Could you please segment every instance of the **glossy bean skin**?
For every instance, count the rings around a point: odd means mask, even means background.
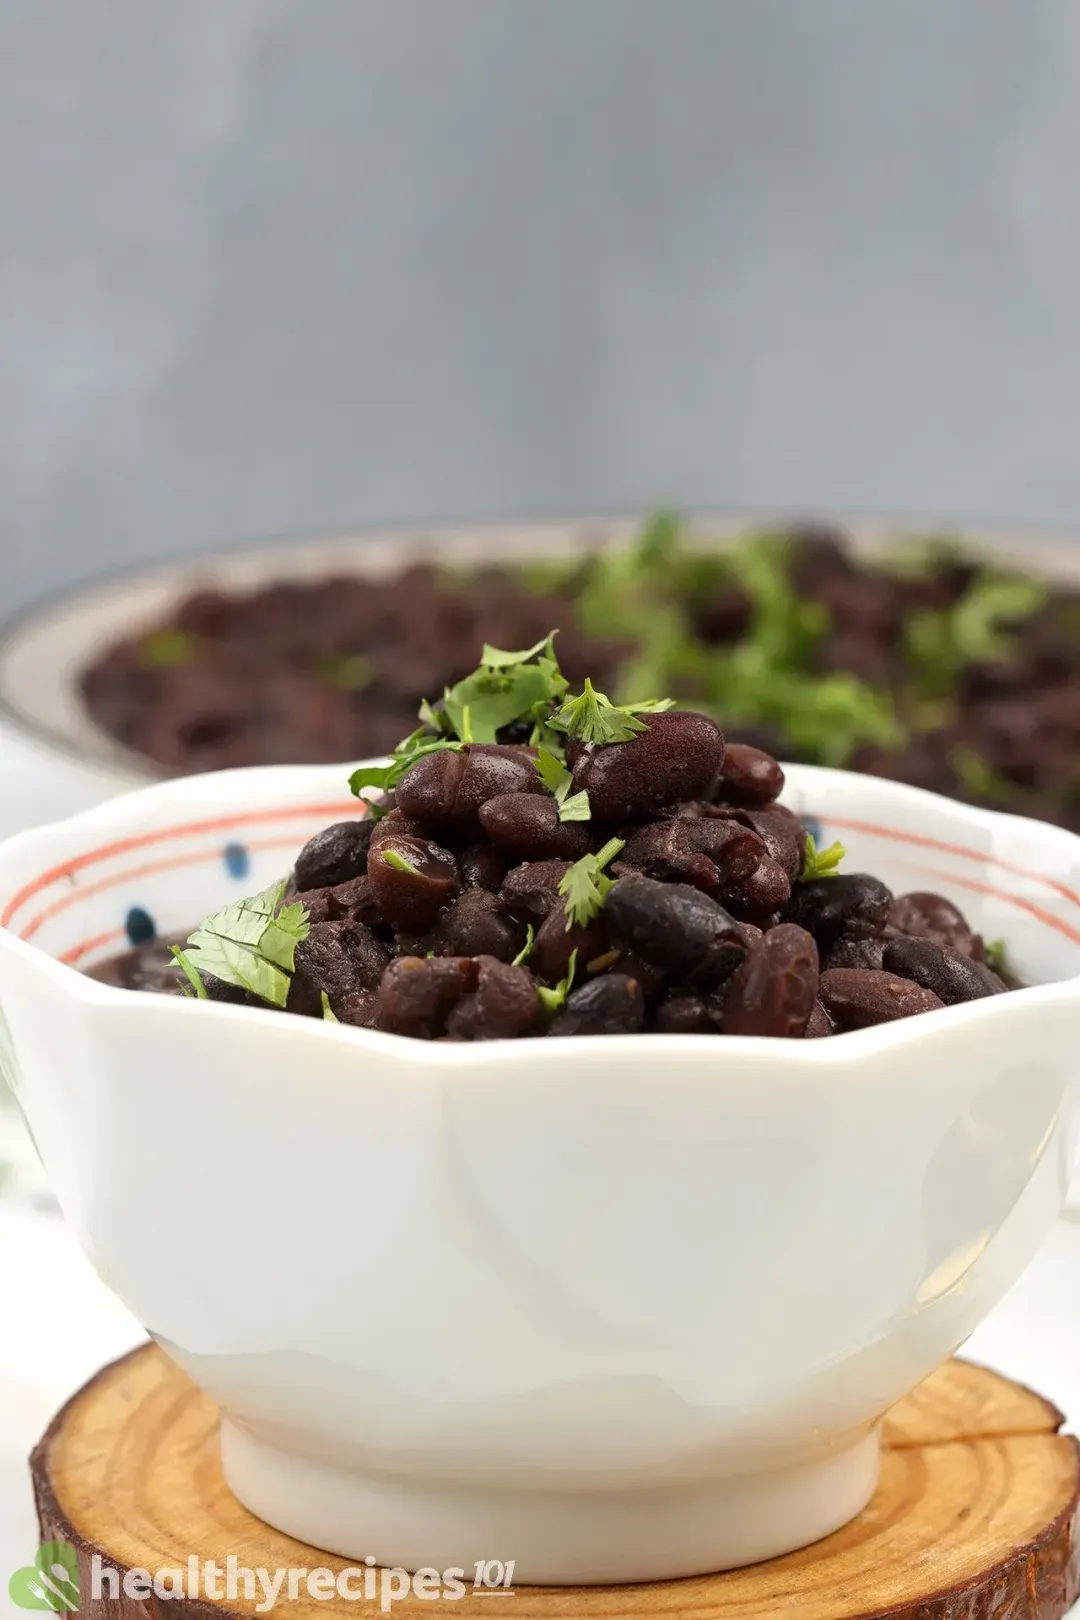
[[[526,927],[511,917],[499,897],[483,889],[471,889],[457,897],[440,917],[429,939],[430,945],[439,955],[483,957],[509,963],[520,951],[526,943]]]
[[[813,936],[795,925],[781,924],[755,944],[728,984],[724,1002],[723,1028],[726,1034],[799,1038],[804,1036],[817,1001],[819,977],[818,949]]]
[[[533,922],[544,919],[555,906],[561,907],[565,904],[559,893],[559,885],[572,864],[564,859],[526,862],[512,869],[507,875],[500,890],[500,896],[511,915]]]
[[[853,939],[841,936],[829,949],[822,964],[825,969],[842,968],[858,968],[878,970],[883,969],[886,939],[882,937],[874,939]]]
[[[1006,985],[990,968],[952,947],[939,945],[927,938],[902,937],[887,942],[883,957],[884,969],[909,979],[938,995],[946,1006],[1006,993]]]
[[[657,1033],[668,1034],[703,1034],[716,1035],[720,1033],[720,1023],[707,999],[699,996],[675,995],[667,998],[656,1010],[654,1027]]]
[[[444,1036],[449,1017],[462,998],[476,988],[480,970],[472,958],[433,958],[403,957],[391,962],[383,976],[378,993],[378,1027],[385,1031],[430,1040]]]
[[[840,1030],[855,1030],[939,1009],[945,1005],[935,993],[889,972],[863,969],[831,969],[821,974],[819,989],[821,1003],[832,1021]]]
[[[512,966],[488,956],[477,957],[477,988],[460,999],[447,1020],[447,1034],[454,1039],[476,1041],[520,1038],[536,1032],[541,1018],[541,1005],[536,986],[531,976],[524,968]]]
[[[834,1031],[832,1023],[821,1002],[817,999],[806,1028],[804,1038],[808,1039],[825,1038],[833,1035]]]
[[[467,846],[458,857],[461,882],[463,889],[480,888],[498,893],[507,875],[510,860],[505,853],[487,842],[480,842]]]
[[[642,1030],[645,1018],[645,1001],[640,987],[634,979],[622,974],[611,973],[603,975],[572,991],[566,1002],[556,1015],[548,1029],[548,1036],[633,1034]]]
[[[689,883],[707,893],[720,891],[752,876],[765,854],[765,845],[755,832],[732,821],[680,817],[665,821],[648,824],[633,831],[619,857],[618,871],[634,870],[661,881],[677,881]]]
[[[806,844],[805,830],[796,819],[780,813],[780,806],[766,811],[754,810],[735,811],[732,819],[755,832],[762,841],[766,852],[781,868],[792,883],[800,876],[804,863]]]
[[[705,795],[714,782],[723,764],[724,744],[722,733],[709,718],[699,714],[671,712],[642,717],[647,729],[628,742],[605,745],[575,745],[568,749],[573,775],[573,792],[588,791],[593,818],[614,823],[650,820],[681,802]]]
[[[293,882],[296,889],[302,892],[335,886],[366,874],[368,851],[375,824],[371,816],[332,824],[313,836],[300,852],[294,867]]]
[[[969,955],[981,955],[981,939],[975,949],[976,935],[958,907],[948,899],[932,892],[916,891],[897,896],[890,911],[889,922],[896,931],[907,936],[928,938],[940,945],[953,947]]]
[[[396,803],[405,816],[431,827],[475,828],[482,807],[489,799],[510,793],[547,794],[529,751],[517,747],[486,744],[465,746],[460,752],[445,750],[426,755],[404,775],[396,789]]]
[[[423,934],[433,923],[437,915],[458,890],[458,873],[453,854],[433,842],[399,834],[373,843],[369,852],[368,874],[379,910],[384,920],[398,931],[408,934]],[[399,870],[386,859],[387,851],[392,851],[417,869],[415,873]]]
[[[552,985],[558,983],[568,971],[571,957],[576,950],[578,954],[577,979],[583,978],[586,963],[603,955],[609,949],[607,930],[600,918],[584,926],[574,925],[569,927],[562,906],[550,912],[536,933],[534,950],[528,964],[539,978]]]
[[[850,939],[876,938],[880,935],[888,918],[893,898],[891,892],[880,880],[868,874],[854,873],[796,883],[786,913],[786,920],[796,923],[814,934],[820,948],[826,950],[843,935]]]
[[[376,901],[374,888],[368,876],[364,875],[334,886],[299,893],[294,897],[305,905],[312,923],[350,919],[360,922],[377,933],[387,931]]]
[[[512,793],[493,797],[480,809],[480,821],[486,835],[502,849],[519,859],[532,860],[564,859],[573,862],[589,852],[593,845],[588,823],[560,820],[558,803],[551,795],[540,797],[533,794]]]
[[[603,914],[612,941],[675,976],[688,986],[709,988],[730,976],[746,954],[746,944],[737,921],[719,904],[689,885],[659,882],[639,875],[620,878],[609,893]]]
[[[348,919],[311,925],[307,936],[296,948],[295,965],[286,1006],[288,1011],[312,1017],[323,1017],[322,992],[326,991],[332,1010],[340,1019],[345,1000],[360,993],[375,991],[390,961],[390,953],[386,946],[361,924]]]
[[[763,925],[788,904],[792,893],[791,883],[781,866],[769,856],[764,856],[752,875],[742,882],[729,888],[725,895],[725,903],[732,915],[749,923]]]
[[[763,808],[778,798],[783,790],[785,779],[783,770],[774,758],[762,750],[746,744],[727,743],[716,797],[732,805],[752,810]]]

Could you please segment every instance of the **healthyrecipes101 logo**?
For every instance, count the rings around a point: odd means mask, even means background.
[[[241,1596],[254,1603],[254,1613],[268,1614],[279,1601],[301,1598],[377,1603],[379,1613],[386,1614],[407,1597],[455,1602],[467,1595],[513,1597],[514,1560],[482,1560],[467,1574],[463,1568],[406,1570],[379,1566],[373,1557],[361,1564],[334,1571],[327,1567],[249,1568],[231,1554],[223,1564],[190,1556],[185,1567],[117,1570],[95,1554],[90,1561],[88,1599],[96,1605],[104,1599],[133,1601],[199,1599],[234,1601]],[[43,1544],[32,1565],[15,1572],[9,1583],[9,1595],[18,1608],[68,1614],[79,1607],[80,1587],[76,1550],[68,1544],[56,1541]]]
[[[76,1551],[69,1544],[62,1542],[47,1542],[41,1546],[32,1565],[18,1570],[11,1577],[8,1590],[11,1600],[21,1609],[68,1613],[77,1609],[79,1601],[79,1582]]]

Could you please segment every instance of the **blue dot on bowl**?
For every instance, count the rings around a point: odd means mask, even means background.
[[[243,844],[234,842],[226,845],[223,852],[224,861],[227,871],[231,877],[238,879],[246,877],[250,869],[250,860],[248,851]]]
[[[125,930],[130,946],[138,946],[154,940],[157,936],[156,926],[152,917],[146,910],[140,907],[131,907],[127,913],[125,920]]]
[[[811,815],[802,814],[800,818],[806,831],[814,838],[816,846],[820,849],[823,845],[825,835],[821,820]]]

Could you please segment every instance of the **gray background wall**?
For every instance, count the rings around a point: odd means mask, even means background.
[[[629,508],[656,500],[934,511],[1066,522],[1080,518],[1077,144],[1080,133],[1080,11],[1067,0],[242,0],[1,0],[0,22],[0,607],[118,563],[259,533],[356,522]]]

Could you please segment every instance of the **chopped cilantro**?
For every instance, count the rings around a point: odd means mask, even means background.
[[[534,762],[544,784],[554,796],[558,804],[560,821],[586,821],[592,818],[587,791],[583,791],[571,796],[572,776],[565,764],[548,748],[541,746]]]
[[[564,897],[568,931],[574,925],[584,926],[599,913],[613,884],[605,869],[626,845],[624,840],[612,837],[598,853],[586,855],[569,868],[560,882],[559,893]]]
[[[514,958],[511,965],[516,966],[523,966],[533,953],[535,942],[535,929],[532,923],[528,923],[526,941],[522,949]]]
[[[842,844],[835,842],[819,852],[812,834],[807,832],[803,866],[800,876],[800,881],[809,881],[838,875],[840,864],[846,854],[846,850]]]
[[[672,699],[648,700],[625,705],[613,704],[606,695],[595,690],[590,679],[586,678],[583,692],[578,696],[567,700],[550,719],[550,725],[585,743],[596,744],[609,744],[627,741],[646,729],[645,722],[637,717],[641,714],[663,712],[674,706]]]
[[[138,646],[138,659],[143,668],[150,670],[185,666],[192,662],[200,648],[199,638],[177,627],[166,627],[152,632],[142,638]]]
[[[420,869],[412,862],[391,847],[381,851],[384,862],[394,870],[414,876],[421,876]]]
[[[987,965],[1000,976],[1008,974],[1007,951],[1006,942],[1002,937],[994,940],[986,942],[984,946],[984,958]]]
[[[338,1023],[340,1022],[333,1010],[327,993],[324,988],[320,993],[323,1020]]]
[[[185,975],[191,988],[182,992],[186,996],[193,996],[199,999],[209,999],[207,990],[201,976],[186,953],[179,946],[171,946],[170,950],[174,959]]]
[[[548,1011],[557,1011],[565,1002],[573,986],[576,973],[578,950],[575,949],[570,958],[567,973],[554,988],[539,987],[538,992],[541,1002]]]
[[[197,974],[208,972],[223,982],[250,991],[273,1005],[283,1008],[287,999],[297,945],[309,935],[309,915],[301,901],[282,904],[287,882],[284,878],[261,893],[228,906],[204,920],[188,939],[189,948],[180,964],[190,978],[189,967]]]

